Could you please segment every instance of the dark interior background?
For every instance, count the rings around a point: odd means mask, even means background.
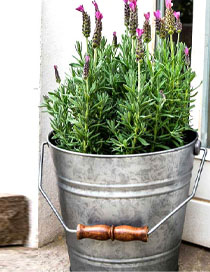
[[[180,36],[180,40],[185,43],[190,49],[192,46],[192,32],[193,14],[193,0],[177,0],[173,1],[173,7],[174,11],[180,11],[181,15],[181,17],[180,18],[183,25],[183,29]],[[176,42],[177,38],[177,34],[174,35],[174,39]]]

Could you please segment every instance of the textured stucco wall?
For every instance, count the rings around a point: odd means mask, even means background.
[[[92,17],[92,29],[91,38],[94,30],[94,8],[91,1],[87,1],[77,0],[73,1],[67,0],[42,0],[42,32],[41,36],[42,42],[41,47],[42,51],[41,58],[41,95],[47,94],[48,91],[53,91],[56,87],[53,65],[57,64],[61,78],[63,79],[66,72],[68,73],[69,63],[73,60],[72,55],[75,54],[75,40],[83,41],[85,46],[85,41],[81,32],[82,16],[75,8],[84,3],[85,8]],[[98,0],[99,7],[104,16],[103,23],[103,33],[111,42],[113,31],[117,31],[117,35],[121,35],[124,30],[124,10],[124,5],[122,0]],[[63,234],[63,230],[52,212],[41,195],[39,198],[39,245],[41,246],[51,241],[57,236]],[[54,204],[57,208],[59,207],[56,184],[56,179],[53,170],[53,165],[48,151],[46,154],[44,176],[44,186]],[[48,115],[45,113],[40,113],[40,143],[46,140],[48,134],[51,129]],[[149,10],[152,11],[154,1],[148,1],[144,0],[143,8],[139,9],[140,23],[141,24],[143,20],[143,14]]]

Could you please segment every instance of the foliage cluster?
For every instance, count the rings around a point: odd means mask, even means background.
[[[157,37],[157,45],[153,53],[148,50],[148,42],[143,42],[144,55],[140,61],[136,61],[136,49],[138,41],[137,37],[130,36],[127,28],[119,44],[109,44],[105,38],[101,38],[100,45],[94,49],[91,41],[87,39],[87,49],[83,50],[81,42],[76,42],[76,50],[78,54],[75,58],[75,62],[70,64],[70,73],[54,92],[49,92],[48,96],[44,96],[43,106],[51,116],[51,125],[54,132],[53,137],[57,146],[61,148],[77,152],[99,154],[131,154],[160,151],[185,145],[184,132],[190,129],[190,113],[196,92],[191,87],[191,83],[195,76],[186,59],[185,46],[182,42],[173,43],[171,34],[162,39]],[[88,76],[84,79],[84,67],[86,63],[85,58],[88,54],[89,58],[88,69]]]

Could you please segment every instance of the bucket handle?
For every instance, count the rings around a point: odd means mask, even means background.
[[[70,233],[77,233],[77,230],[69,229],[64,222],[58,211],[56,209],[47,195],[43,189],[42,184],[43,169],[44,155],[45,148],[46,144],[49,148],[49,146],[47,142],[43,142],[41,148],[40,162],[39,169],[39,189],[43,196],[58,219],[65,230]]]
[[[42,184],[44,154],[45,146],[49,144],[46,142],[42,143],[41,150],[40,162],[39,171],[39,189],[45,199],[57,217],[63,227],[67,232],[72,233],[76,233],[78,240],[86,238],[97,240],[107,240],[112,239],[110,240],[128,241],[139,240],[144,242],[148,242],[148,236],[157,230],[160,226],[177,212],[191,200],[195,195],[199,183],[205,160],[207,154],[207,150],[208,149],[201,147],[201,142],[197,139],[194,150],[194,154],[198,155],[201,149],[203,152],[203,154],[198,172],[196,177],[194,186],[191,195],[166,216],[158,223],[154,227],[149,230],[147,226],[140,227],[124,226],[116,226],[118,227],[112,226],[102,225],[86,226],[78,223],[77,229],[71,229],[67,227],[62,218],[43,189]]]

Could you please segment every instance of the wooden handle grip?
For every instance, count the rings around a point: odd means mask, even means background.
[[[80,224],[77,227],[77,238],[78,240],[86,238],[98,240],[107,240],[111,239],[113,242],[113,240],[126,241],[132,241],[137,240],[147,242],[148,240],[148,228],[147,226],[141,227],[135,227],[123,225],[124,226],[116,226],[118,227],[113,226],[101,225],[87,226]]]

